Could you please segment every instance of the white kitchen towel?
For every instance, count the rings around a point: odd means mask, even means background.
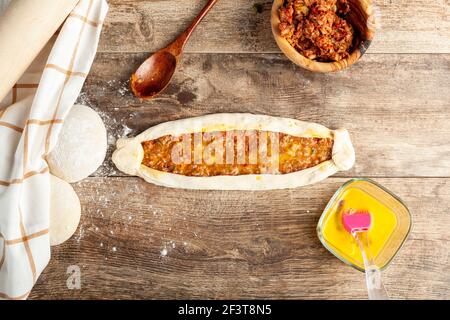
[[[50,256],[49,231],[50,179],[46,157],[55,145],[65,117],[79,95],[96,53],[102,25],[109,7],[105,0],[80,0],[63,25],[59,33],[41,72],[31,69],[26,73],[0,105],[0,299],[23,299],[27,298],[38,277],[49,262]],[[10,0],[0,0],[0,8],[6,7],[2,3]]]

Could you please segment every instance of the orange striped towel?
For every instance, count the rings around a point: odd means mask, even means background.
[[[50,260],[49,227],[50,188],[49,169],[45,159],[56,143],[63,121],[79,94],[92,64],[97,48],[103,21],[109,8],[105,0],[80,0],[63,26],[58,35],[37,59],[32,67],[27,71],[0,105],[0,299],[26,299],[37,279]],[[4,7],[5,0],[0,0],[0,9]],[[36,66],[43,62],[41,70],[36,70]]]

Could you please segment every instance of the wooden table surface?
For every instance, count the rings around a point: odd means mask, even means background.
[[[366,292],[363,274],[340,262],[321,245],[316,235],[316,224],[327,202],[338,187],[352,177],[370,177],[390,189],[405,201],[413,215],[413,227],[407,241],[383,275],[390,297],[401,299],[450,299],[450,2],[446,0],[377,0],[379,28],[374,42],[362,60],[348,70],[333,74],[315,74],[296,67],[280,53],[271,35],[269,19],[272,1],[221,0],[199,27],[186,48],[186,53],[172,83],[162,95],[150,102],[140,102],[129,93],[127,78],[148,54],[166,45],[185,28],[204,4],[205,0],[109,0],[110,11],[104,26],[98,54],[79,100],[100,112],[108,129],[109,151],[104,164],[93,176],[74,185],[82,204],[82,220],[74,237],[63,245],[52,248],[52,260],[38,281],[29,298],[85,299],[126,298],[259,298],[366,299]],[[350,130],[357,154],[357,162],[352,170],[340,173],[318,184],[298,189],[261,192],[191,191],[162,188],[122,174],[111,163],[111,152],[118,137],[135,135],[147,128],[161,122],[218,112],[249,112],[288,117],[320,123],[330,128],[345,127]],[[66,285],[67,267],[78,265],[81,271],[81,290],[69,290]]]

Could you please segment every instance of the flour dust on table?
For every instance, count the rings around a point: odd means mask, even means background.
[[[127,137],[136,134],[135,130],[125,125],[134,119],[133,118],[137,115],[133,112],[129,113],[125,118],[116,118],[113,113],[106,111],[100,107],[92,100],[87,92],[82,92],[77,99],[77,103],[90,107],[98,113],[102,120],[106,128],[107,134],[107,150],[105,160],[95,172],[95,176],[112,176],[117,175],[117,171],[111,160],[111,156],[117,139],[120,137]],[[111,80],[106,82],[108,88],[118,93],[119,97],[123,97],[129,90],[129,81],[122,82],[114,80]],[[116,107],[112,110],[117,111],[120,109]]]

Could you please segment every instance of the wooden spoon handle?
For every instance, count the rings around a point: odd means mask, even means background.
[[[219,0],[209,0],[202,10],[187,29],[173,42],[167,47],[168,51],[172,53],[174,56],[178,57],[181,53],[185,45],[193,32],[206,15],[216,3]]]

